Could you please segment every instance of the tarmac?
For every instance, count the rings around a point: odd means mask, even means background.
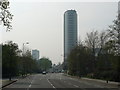
[[[18,80],[20,79],[13,79],[10,81],[7,79],[2,79],[4,80],[0,80],[0,89],[1,89],[17,81]],[[94,79],[83,77],[80,78],[75,76],[71,76],[67,74],[63,74],[66,75],[72,78],[82,79],[87,80],[94,81],[98,82],[107,83],[106,80]],[[120,83],[111,81],[108,81],[108,83],[112,85],[116,85],[120,87]]]

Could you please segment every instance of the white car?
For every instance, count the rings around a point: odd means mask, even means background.
[[[46,74],[46,71],[43,71],[42,74]]]

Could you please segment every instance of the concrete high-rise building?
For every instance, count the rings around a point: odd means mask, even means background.
[[[120,14],[120,0],[118,3],[118,14]]]
[[[32,50],[32,55],[33,59],[39,60],[39,51],[37,50]]]
[[[67,60],[67,57],[72,49],[77,45],[77,14],[75,10],[67,10],[64,14],[64,63],[66,64],[67,63],[66,58]]]

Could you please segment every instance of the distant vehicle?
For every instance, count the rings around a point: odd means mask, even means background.
[[[46,71],[43,71],[42,74],[46,74]]]

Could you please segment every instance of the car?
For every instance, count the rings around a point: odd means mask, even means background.
[[[42,74],[46,74],[46,71],[43,71]]]

